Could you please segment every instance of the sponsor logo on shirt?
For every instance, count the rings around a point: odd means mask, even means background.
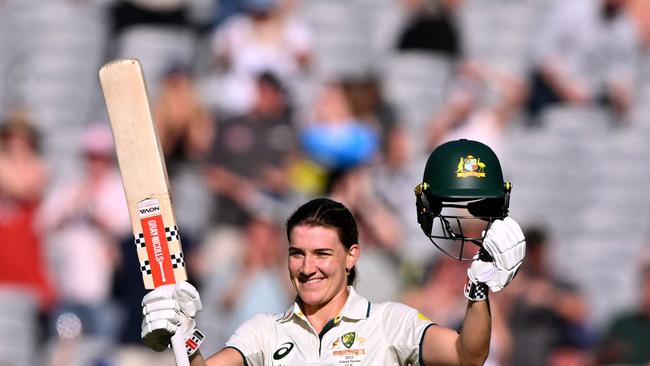
[[[289,354],[294,347],[294,344],[291,342],[286,342],[280,345],[282,346],[276,350],[273,354],[273,356],[272,356],[274,360],[279,360],[283,358]]]

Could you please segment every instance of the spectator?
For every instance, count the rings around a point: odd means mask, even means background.
[[[270,206],[259,206],[273,202],[281,202],[285,199],[289,189],[288,176],[291,156],[295,149],[295,135],[292,110],[285,87],[275,75],[267,72],[258,75],[256,81],[256,100],[252,109],[245,115],[224,120],[218,123],[219,132],[213,146],[209,160],[206,178],[209,186],[215,194],[215,225],[237,228],[243,227],[250,216],[270,214]]]
[[[434,1],[418,0],[402,1],[409,12],[409,18],[399,34],[396,49],[400,52],[416,51],[423,52],[430,52],[447,56],[451,59],[459,59],[462,49],[460,33],[455,20],[455,14],[456,8],[460,2],[459,0],[438,0]]]
[[[160,92],[161,82],[170,64],[175,63],[190,64],[196,57],[196,44],[199,39],[199,31],[202,26],[201,20],[196,18],[193,7],[201,2],[180,0],[165,1],[149,0],[118,0],[113,2],[110,17],[114,41],[110,50],[118,57],[133,57],[139,59],[143,64],[150,94],[155,97]]]
[[[205,177],[208,186],[213,196],[215,210],[209,231],[200,244],[195,268],[203,290],[207,293],[208,300],[216,303],[201,315],[215,320],[215,328],[208,330],[217,337],[223,336],[221,327],[229,327],[228,319],[219,318],[223,311],[224,294],[227,290],[231,293],[230,298],[235,298],[233,289],[225,289],[222,282],[224,273],[233,276],[238,275],[243,253],[249,245],[250,233],[260,233],[260,228],[267,228],[266,232],[273,232],[268,225],[277,224],[278,217],[284,217],[284,210],[290,210],[293,193],[289,183],[289,167],[296,144],[291,108],[284,87],[274,74],[266,72],[256,76],[256,101],[253,107],[247,114],[220,121],[218,125],[219,131],[211,151]]]
[[[540,227],[529,227],[524,233],[527,243],[527,263],[518,274],[519,285],[510,289],[507,293],[510,306],[508,313],[513,342],[510,362],[515,365],[549,365],[552,359],[558,360],[569,353],[563,353],[570,349],[572,357],[584,356],[591,351],[595,336],[589,324],[586,300],[577,286],[565,279],[556,278],[552,273],[548,263],[548,246],[550,245],[546,230]]]
[[[157,126],[157,130],[167,164],[167,171],[172,181],[177,168],[195,163],[206,157],[214,136],[214,124],[209,112],[202,103],[197,93],[193,76],[187,66],[175,65],[168,70],[163,79],[160,93],[155,100],[154,107],[154,116]]]
[[[380,133],[378,123],[371,116],[365,115],[360,119],[355,115],[345,89],[343,83],[336,81],[322,84],[312,107],[312,111],[300,132],[299,138],[305,158],[316,164],[320,167],[319,176],[313,180],[321,180],[311,188],[300,188],[306,190],[311,189],[314,194],[321,194],[327,190],[328,175],[360,165],[369,163],[376,159],[379,147]]]
[[[540,30],[536,51],[533,77],[528,110],[533,118],[537,116],[548,106],[558,103],[574,106],[597,105],[606,105],[622,119],[632,107],[636,62],[639,56],[640,46],[639,34],[625,5],[626,0],[581,0],[568,2],[557,2]]]
[[[240,114],[250,109],[255,100],[255,79],[258,74],[269,71],[276,75],[287,87],[288,95],[293,98],[299,96],[293,93],[295,88],[303,81],[311,58],[311,42],[309,30],[299,17],[294,15],[289,0],[244,0],[245,11],[232,16],[214,30],[212,44],[217,70],[223,77],[220,83],[224,89],[219,93],[223,98],[221,107],[227,113]]]
[[[627,311],[614,317],[609,325],[604,338],[598,350],[598,365],[621,364],[640,364],[647,365],[650,361],[650,260],[642,265],[640,272],[639,295],[640,299],[638,309]]]
[[[0,364],[11,364],[32,365],[37,358],[38,347],[43,344],[45,333],[39,322],[45,323],[55,303],[55,290],[52,283],[43,245],[43,233],[37,230],[36,221],[37,214],[48,180],[47,168],[40,154],[38,134],[25,115],[16,114],[9,117],[0,127],[0,230],[3,264],[0,270],[0,320],[4,326],[4,332],[0,339]]]
[[[382,86],[379,79],[376,75],[369,74],[362,77],[353,77],[345,78],[342,82],[343,89],[350,106],[351,112],[357,119],[364,121],[368,121],[377,128],[381,136],[386,136],[399,123],[396,112],[392,105],[384,98],[382,91]]]
[[[49,233],[48,243],[50,252],[53,256],[56,281],[60,297],[56,312],[60,316],[69,313],[75,314],[81,321],[84,335],[114,342],[119,325],[115,320],[110,296],[112,288],[114,271],[118,262],[119,240],[127,236],[131,236],[131,227],[121,181],[113,159],[114,153],[112,137],[107,125],[97,124],[88,127],[81,139],[82,152],[85,164],[81,176],[56,184],[48,193],[40,214],[40,219],[43,229]]]
[[[520,108],[524,99],[525,91],[523,82],[514,76],[499,71],[487,65],[468,61],[461,65],[456,81],[447,101],[431,120],[428,141],[429,147],[434,147],[441,143],[462,138],[473,139],[488,144],[499,154],[503,148],[505,131],[512,121],[514,115]]]
[[[46,258],[42,250],[41,233],[37,231],[35,217],[48,183],[48,173],[45,163],[40,155],[38,134],[25,115],[17,114],[8,118],[0,127],[0,229],[3,233],[3,244],[6,248],[4,260],[6,265],[0,270],[2,283],[23,286],[34,294],[42,311],[46,311],[50,309],[55,299],[53,289],[49,280],[49,272],[44,262]]]
[[[189,245],[203,235],[209,226],[209,213],[211,209],[210,193],[203,179],[203,170],[215,138],[216,128],[214,117],[200,98],[197,85],[199,80],[187,65],[175,64],[168,69],[163,78],[160,92],[153,102],[153,114],[164,155],[174,202],[175,214],[179,225],[182,229],[184,252],[187,258],[191,257]]]
[[[214,347],[224,343],[241,322],[259,313],[282,312],[288,307],[292,297],[293,290],[284,273],[286,262],[283,255],[282,230],[277,223],[252,217],[243,230],[242,247],[237,249],[241,252],[236,259],[216,268],[212,268],[210,276],[205,278],[203,285],[206,294],[204,302],[205,308],[201,316],[210,319],[209,326],[205,329],[207,337],[214,341]],[[212,351],[219,351],[215,347]]]

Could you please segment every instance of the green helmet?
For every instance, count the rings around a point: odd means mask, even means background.
[[[418,221],[425,234],[430,238],[434,245],[451,257],[463,260],[472,258],[464,255],[465,249],[464,244],[468,241],[481,247],[484,234],[494,220],[503,218],[508,215],[509,196],[512,184],[504,181],[500,163],[496,155],[489,146],[477,141],[462,139],[445,143],[437,147],[430,155],[427,161],[422,182],[415,189]],[[452,255],[443,247],[442,242],[448,244],[461,242],[460,255]]]

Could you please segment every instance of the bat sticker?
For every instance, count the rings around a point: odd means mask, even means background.
[[[151,274],[156,287],[162,285],[175,283],[172,259],[169,251],[167,235],[162,217],[160,202],[155,199],[148,198],[142,201],[138,202],[138,211],[145,244],[149,260]]]

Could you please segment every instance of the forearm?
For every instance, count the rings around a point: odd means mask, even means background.
[[[205,360],[198,349],[197,352],[193,355],[190,358],[190,365],[193,366],[207,366],[207,364]]]
[[[491,315],[488,300],[479,302],[469,301],[462,327],[460,334],[456,342],[456,347],[460,360],[460,365],[482,365],[488,357],[491,333]]]
[[[459,356],[459,363],[463,365],[482,365],[488,357],[492,323],[489,300],[487,296],[489,292],[497,292],[506,287],[514,277],[525,256],[525,240],[523,232],[517,222],[509,216],[501,220],[495,220],[485,236],[482,249],[470,266],[467,272],[468,282],[465,288],[465,296],[470,300],[466,312],[461,333],[456,342],[456,350]],[[484,261],[485,257],[490,257],[490,261]]]
[[[447,365],[466,366],[483,365],[488,356],[491,330],[491,318],[488,300],[475,302],[471,300],[468,305],[460,334],[451,329],[439,326],[433,326],[428,328],[424,336],[422,351],[422,357],[426,366]]]

